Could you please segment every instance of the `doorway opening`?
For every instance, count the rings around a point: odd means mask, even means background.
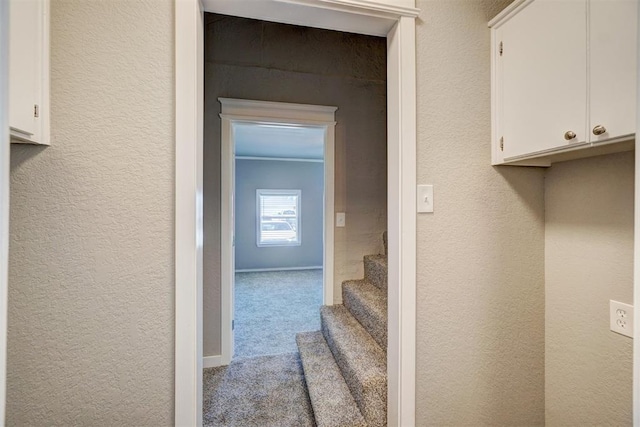
[[[234,252],[233,313],[232,328],[233,358],[252,357],[296,352],[295,334],[299,332],[317,330],[321,327],[318,314],[323,301],[324,226],[326,213],[324,209],[324,163],[326,126],[313,126],[290,123],[269,124],[245,121],[232,123],[234,170]]]
[[[266,354],[288,348],[295,350],[294,331],[311,325],[316,302],[313,298],[292,298],[291,290],[295,289],[294,271],[305,268],[306,287],[314,288],[315,277],[311,271],[320,267],[322,276],[319,302],[330,306],[333,302],[334,198],[335,116],[336,107],[224,98],[220,98],[221,113],[221,291],[222,365],[229,364],[234,357]],[[296,320],[293,314],[294,305],[287,307],[285,296],[288,290],[290,300],[300,302],[294,306],[306,315]],[[235,315],[235,278],[240,279],[238,296],[243,304]],[[285,315],[280,323],[269,310],[281,310]],[[266,274],[265,270],[280,271],[288,269],[289,274]],[[269,291],[260,286],[260,280],[272,282]],[[234,341],[236,321],[240,340],[237,347]]]
[[[389,425],[413,425],[415,421],[415,299],[415,148],[415,18],[419,13],[409,1],[398,4],[342,4],[317,1],[276,2],[268,1],[255,3],[210,1],[187,0],[176,3],[176,206],[176,346],[175,420],[178,425],[200,425],[202,421],[202,383],[203,349],[207,344],[202,332],[204,324],[202,313],[203,289],[203,182],[208,182],[203,175],[203,132],[204,42],[204,11],[222,13],[229,16],[239,16],[386,37],[387,42],[388,110],[388,174],[387,181],[389,200],[388,224],[389,240],[389,278],[394,284],[389,293],[388,413]],[[255,81],[254,87],[262,82]]]

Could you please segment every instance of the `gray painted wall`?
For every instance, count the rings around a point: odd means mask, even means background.
[[[335,211],[346,212],[346,228],[335,228],[334,282],[336,303],[341,301],[340,285],[343,280],[363,277],[362,255],[382,252],[382,234],[386,227],[386,39],[216,15],[206,14],[205,57],[204,224],[204,355],[209,356],[220,355],[220,118],[219,97],[224,97],[336,106],[335,173]]]
[[[633,305],[634,190],[634,152],[629,152],[555,164],[546,172],[545,191],[546,344],[545,348],[546,378],[546,426],[563,426],[632,425],[632,373],[633,339],[609,331],[609,299]]]
[[[323,186],[324,164],[315,162],[257,160],[236,160],[236,207],[235,211],[236,227],[236,248],[235,255],[236,269],[286,268],[323,266]],[[256,189],[301,189],[301,246],[258,247],[256,243]]]

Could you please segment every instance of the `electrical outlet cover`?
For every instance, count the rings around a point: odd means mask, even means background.
[[[612,300],[610,300],[610,327],[611,331],[633,338],[634,311],[632,305],[627,304]]]

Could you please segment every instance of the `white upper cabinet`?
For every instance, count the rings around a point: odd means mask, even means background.
[[[9,119],[11,138],[11,143],[49,144],[48,126],[49,112],[49,43],[48,0],[10,0],[9,42],[10,46],[9,61]]]
[[[635,130],[636,47],[637,5],[636,0],[517,0],[492,21],[492,106],[493,112],[492,131],[492,164],[509,164],[548,165],[553,161],[598,154],[603,152],[591,149],[594,145],[631,139]],[[629,144],[616,146],[611,150],[628,148]]]
[[[590,5],[589,69],[590,73],[590,121],[588,130],[591,141],[596,142],[633,135],[636,127],[636,88],[637,34],[638,4],[637,0],[591,0]],[[598,135],[602,130],[606,132]]]
[[[502,55],[498,52],[500,62],[502,66],[502,79],[503,151],[506,158],[549,149],[585,140],[586,98],[586,2],[543,0],[537,0],[530,4],[525,12],[516,15],[499,29],[499,41],[502,45]],[[576,136],[568,141],[564,138],[566,132],[573,132]]]

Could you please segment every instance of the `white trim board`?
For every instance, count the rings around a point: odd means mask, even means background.
[[[394,285],[389,288],[388,403],[388,426],[410,427],[415,425],[415,289],[416,239],[415,190],[416,186],[415,19],[419,11],[412,7],[394,8],[395,0],[380,0],[376,3],[356,0],[271,0],[249,1],[206,0],[205,11],[293,24],[387,37],[388,101],[388,201],[389,283]],[[202,14],[199,0],[177,0],[176,5],[176,66],[176,340],[176,364],[175,423],[180,426],[202,425],[202,393],[201,374],[196,368],[202,361],[202,308],[195,297],[202,294],[202,223],[202,204],[201,169],[203,108],[200,102],[203,90],[201,76],[203,56]]]
[[[8,64],[9,6],[7,1],[1,1],[0,6],[0,425],[4,425],[5,419],[6,387],[6,364],[8,304],[8,262],[9,240],[9,207],[10,185],[10,150],[8,108]]]
[[[268,268],[246,269],[236,269],[235,271],[236,273],[255,272],[264,272],[287,271],[292,271],[315,270],[321,270],[324,268],[321,266],[309,266],[305,267],[298,267],[276,268]]]
[[[203,345],[202,293],[203,273],[203,225],[202,221],[203,167],[203,113],[204,81],[203,77],[204,49],[204,17],[199,0],[181,0],[175,2],[175,130],[176,134],[175,197],[175,388],[175,426],[202,426],[202,367]]]
[[[419,10],[414,7],[414,0],[380,0],[376,1],[364,0],[244,0],[240,1],[220,0],[203,0],[205,10],[226,15],[257,19],[288,24],[319,28],[384,37],[388,35],[398,20],[403,16],[414,18],[418,16]]]
[[[388,121],[388,202],[388,279],[390,284],[388,294],[388,343],[387,356],[388,390],[388,426],[415,426],[416,302],[416,121],[416,84],[415,21],[413,17],[401,17],[387,37]]]
[[[233,285],[235,268],[234,255],[234,188],[235,174],[234,169],[235,147],[233,127],[235,123],[285,124],[306,127],[320,127],[325,129],[324,148],[324,204],[323,255],[323,301],[325,305],[333,305],[334,237],[334,201],[335,113],[337,107],[224,98],[219,98],[221,105],[221,223],[221,343],[222,360],[224,364],[230,363],[234,348],[232,327],[234,318],[233,309]]]
[[[226,366],[223,362],[222,358],[223,357],[219,355],[217,356],[207,356],[203,357],[203,369],[215,367]]]
[[[297,125],[304,126],[316,124],[323,125],[334,121],[334,114],[338,107],[329,106],[266,101],[226,98],[222,97],[218,99],[224,107],[224,115],[233,116],[236,121],[244,121],[265,124],[283,123],[289,125]]]
[[[634,208],[634,305],[635,309],[634,324],[633,363],[633,423],[634,427],[640,427],[640,316],[638,312],[640,309],[640,166],[640,147],[637,146],[638,142],[638,137],[636,137],[635,162],[635,174],[634,189],[635,193]],[[640,30],[638,33],[638,62],[637,71],[636,124],[636,135],[640,135]],[[640,28],[640,8],[638,8],[638,20]]]

